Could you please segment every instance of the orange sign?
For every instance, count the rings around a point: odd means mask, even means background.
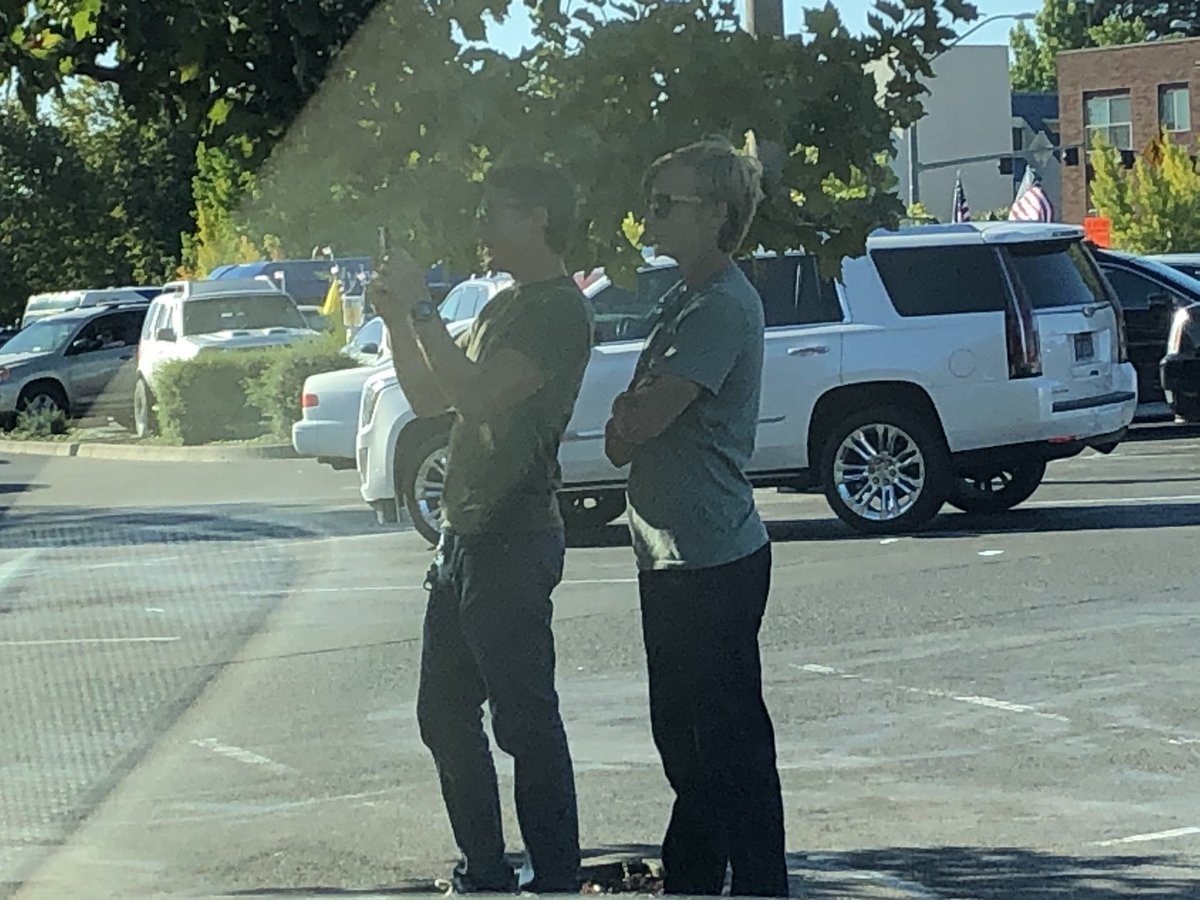
[[[1090,241],[1099,247],[1106,248],[1111,247],[1111,219],[1101,216],[1089,216],[1084,218],[1083,224],[1086,239]]]

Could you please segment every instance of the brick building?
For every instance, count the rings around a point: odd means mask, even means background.
[[[1088,185],[1091,173],[1084,153],[1093,135],[1100,133],[1110,145],[1136,154],[1142,152],[1164,127],[1178,139],[1195,148],[1193,125],[1200,120],[1200,37],[1065,52],[1058,54],[1059,118],[1063,151],[1061,220],[1078,224],[1089,211]]]

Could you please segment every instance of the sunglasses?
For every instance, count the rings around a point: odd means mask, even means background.
[[[647,217],[662,219],[668,218],[677,205],[700,205],[707,202],[706,198],[694,195],[674,195],[667,193],[654,193],[649,196],[646,203]]]

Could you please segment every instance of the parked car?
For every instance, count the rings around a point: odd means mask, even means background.
[[[1026,500],[1039,486],[1048,461],[1073,456],[1090,447],[1108,452],[1122,439],[1136,405],[1136,377],[1127,355],[1116,301],[1075,226],[1002,222],[918,227],[871,235],[865,256],[845,261],[838,284],[820,277],[813,257],[795,255],[761,257],[744,262],[764,301],[766,327],[763,387],[757,443],[748,474],[758,487],[821,487],[834,513],[861,532],[886,533],[919,528],[946,503],[978,514],[1008,509]],[[603,454],[603,431],[614,396],[627,386],[655,310],[618,291],[616,313],[599,291],[594,297],[598,335],[560,454],[563,473],[562,504],[570,526],[596,525],[620,515],[626,473],[611,466]],[[376,374],[364,387],[356,449],[362,496],[385,522],[406,510],[419,532],[433,540],[438,527],[449,418],[416,418],[394,378]],[[677,274],[661,265],[645,269],[637,298],[651,297]]]
[[[1172,253],[1168,254],[1155,254],[1149,255],[1145,258],[1164,264],[1193,278],[1200,278],[1200,253]]]
[[[301,456],[314,457],[336,469],[351,469],[355,467],[355,440],[363,388],[368,379],[377,375],[394,376],[390,343],[381,318],[375,318],[364,325],[342,352],[362,361],[363,367],[314,375],[305,380],[302,393],[302,418],[293,425],[292,440],[294,449]],[[439,308],[451,334],[456,337],[469,327],[478,311],[513,280],[506,274],[466,280],[451,290]],[[470,313],[467,318],[456,318],[459,313]]]
[[[371,271],[371,260],[367,256],[336,259],[267,260],[218,267],[209,273],[209,280],[244,280],[256,278],[266,278],[294,299],[296,303],[306,305],[321,305],[328,291],[333,269],[337,268],[347,282],[353,280],[357,274]]]
[[[58,410],[69,416],[108,414],[127,425],[131,419],[133,380],[136,374],[135,352],[149,303],[142,301],[76,309],[37,320],[16,334],[0,351],[0,418],[10,424],[21,411]]]
[[[1167,342],[1166,353],[1160,365],[1160,377],[1166,400],[1178,420],[1192,423],[1200,422],[1200,304],[1193,304],[1176,311]]]
[[[1095,249],[1093,253],[1105,276],[1116,293],[1124,316],[1130,359],[1137,373],[1139,406],[1138,415],[1146,417],[1171,415],[1162,384],[1161,364],[1168,351],[1168,338],[1177,312],[1200,301],[1200,282],[1180,270],[1155,259],[1116,251]]]
[[[157,286],[130,286],[99,289],[75,290],[35,294],[28,297],[20,325],[24,327],[42,318],[73,309],[109,305],[114,303],[148,301],[161,292],[162,288]]]
[[[155,429],[154,396],[156,376],[163,363],[191,359],[202,353],[291,344],[314,336],[291,297],[267,279],[172,282],[150,305],[142,331],[137,358],[137,378],[133,388],[134,428],[139,437],[151,433]]]

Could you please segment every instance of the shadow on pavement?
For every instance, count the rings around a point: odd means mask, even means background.
[[[1103,485],[1113,485],[1122,486],[1164,483],[1195,483],[1200,482],[1200,472],[1193,476],[1175,476],[1117,479],[1047,479],[1043,480],[1043,485],[1078,485],[1082,486]]]
[[[1007,533],[1083,532],[1128,529],[1151,529],[1200,525],[1200,503],[1127,504],[1116,503],[1082,508],[1069,506],[1014,510],[1001,514],[975,515],[960,513],[943,513],[922,530],[898,536],[926,539],[957,538]],[[773,542],[858,540],[873,541],[884,539],[888,536],[859,534],[835,518],[825,519],[781,520],[767,521],[767,527]]]
[[[1200,424],[1193,423],[1183,424],[1168,422],[1154,423],[1150,422],[1134,424],[1121,443],[1139,443],[1188,439],[1200,436]]]
[[[19,494],[31,490],[44,489],[46,485],[38,483],[6,483],[0,485],[0,494]]]
[[[208,542],[234,542],[291,539],[318,536],[316,532],[298,526],[169,509],[155,510],[121,510],[67,507],[63,508],[41,508],[17,514],[12,512],[0,519],[0,544],[9,549],[181,544]]]
[[[1175,900],[1200,899],[1200,878],[1165,874],[1185,868],[1182,862],[1170,856],[1076,856],[1019,848],[958,847],[872,849],[840,852],[788,854],[792,896],[812,900],[848,900],[890,897],[938,897],[986,900],[1127,900],[1131,898],[1168,898]],[[427,881],[410,880],[403,883],[369,888],[341,888],[326,885],[252,888],[230,891],[225,896],[255,897],[436,895],[432,877]],[[623,860],[631,863],[659,859],[659,847],[650,845],[612,845],[583,851],[583,876],[586,881],[594,859]]]
[[[1200,898],[1200,878],[1165,875],[1161,870],[1183,870],[1185,863],[1169,856],[1078,856],[1043,852],[1026,848],[938,847],[934,848],[896,848],[816,854],[793,854],[789,857],[792,873],[801,873],[794,879],[792,894],[816,900],[881,896],[866,890],[869,884],[898,891],[907,896],[974,898],[981,900],[1116,900],[1120,898]],[[808,874],[818,872],[823,876],[818,879]]]

